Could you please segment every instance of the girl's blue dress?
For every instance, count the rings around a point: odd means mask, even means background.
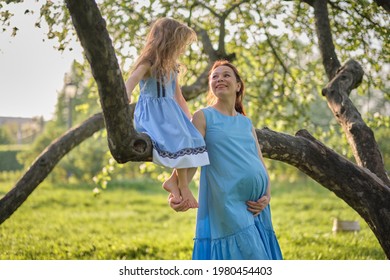
[[[265,169],[259,157],[254,137],[253,138],[251,121],[243,115],[231,116],[224,115],[212,107],[203,109],[206,121],[206,132],[205,139],[211,164],[201,168],[201,172],[196,229],[196,236],[194,240],[193,259],[234,260],[265,259],[282,259],[282,254],[272,226],[270,206],[268,205],[256,218],[247,209],[246,201],[251,200],[255,201],[265,194],[268,182]]]
[[[147,133],[152,140],[153,148],[153,162],[157,164],[172,168],[185,168],[202,166],[209,164],[207,151],[203,137],[184,113],[174,98],[177,74],[172,74],[170,78],[167,82],[163,83],[152,77],[140,81],[140,96],[136,106],[134,115],[135,127],[138,132]]]

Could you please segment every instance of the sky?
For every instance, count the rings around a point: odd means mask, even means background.
[[[54,48],[55,42],[47,39],[46,35],[47,30],[42,23],[42,28],[36,28],[34,25],[39,15],[38,11],[33,15],[24,15],[25,9],[32,9],[37,10],[38,5],[32,1],[25,1],[30,2],[10,6],[14,15],[10,26],[16,26],[20,29],[15,37],[11,37],[11,32],[0,33],[0,117],[30,117],[43,116],[45,120],[50,120],[53,116],[57,100],[58,92],[62,90],[65,73],[70,71],[73,60],[81,61],[82,57],[81,46],[76,42],[72,46],[75,50],[60,52]]]

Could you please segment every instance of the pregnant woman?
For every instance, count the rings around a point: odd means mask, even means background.
[[[209,94],[212,98],[209,107],[197,111],[193,117],[193,123],[204,137],[211,165],[201,167],[201,173],[199,193],[199,207],[197,215],[196,232],[193,253],[193,259],[231,260],[236,259],[282,259],[282,254],[272,226],[271,215],[269,203],[270,197],[270,190],[269,177],[265,167],[255,131],[251,122],[245,115],[242,104],[242,100],[244,92],[244,83],[235,66],[227,61],[222,60],[215,63],[210,71],[209,80]],[[187,211],[187,207],[182,205],[171,196],[170,203],[171,207],[177,211]]]

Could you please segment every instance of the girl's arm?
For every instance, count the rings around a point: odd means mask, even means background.
[[[182,92],[177,79],[176,80],[175,98],[176,101],[182,109],[186,116],[190,119],[191,119],[191,114],[188,108],[188,106],[185,99],[184,98],[182,94]]]
[[[141,64],[135,69],[127,80],[125,84],[127,96],[130,104],[133,100],[132,95],[132,93],[135,87],[140,81],[143,77],[145,77],[150,68],[150,65],[148,64]]]

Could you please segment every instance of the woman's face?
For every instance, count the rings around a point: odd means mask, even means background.
[[[240,84],[237,80],[233,70],[227,66],[219,66],[212,72],[209,78],[209,84],[210,88],[214,95],[220,98],[232,98],[236,99],[236,94],[240,88]]]

